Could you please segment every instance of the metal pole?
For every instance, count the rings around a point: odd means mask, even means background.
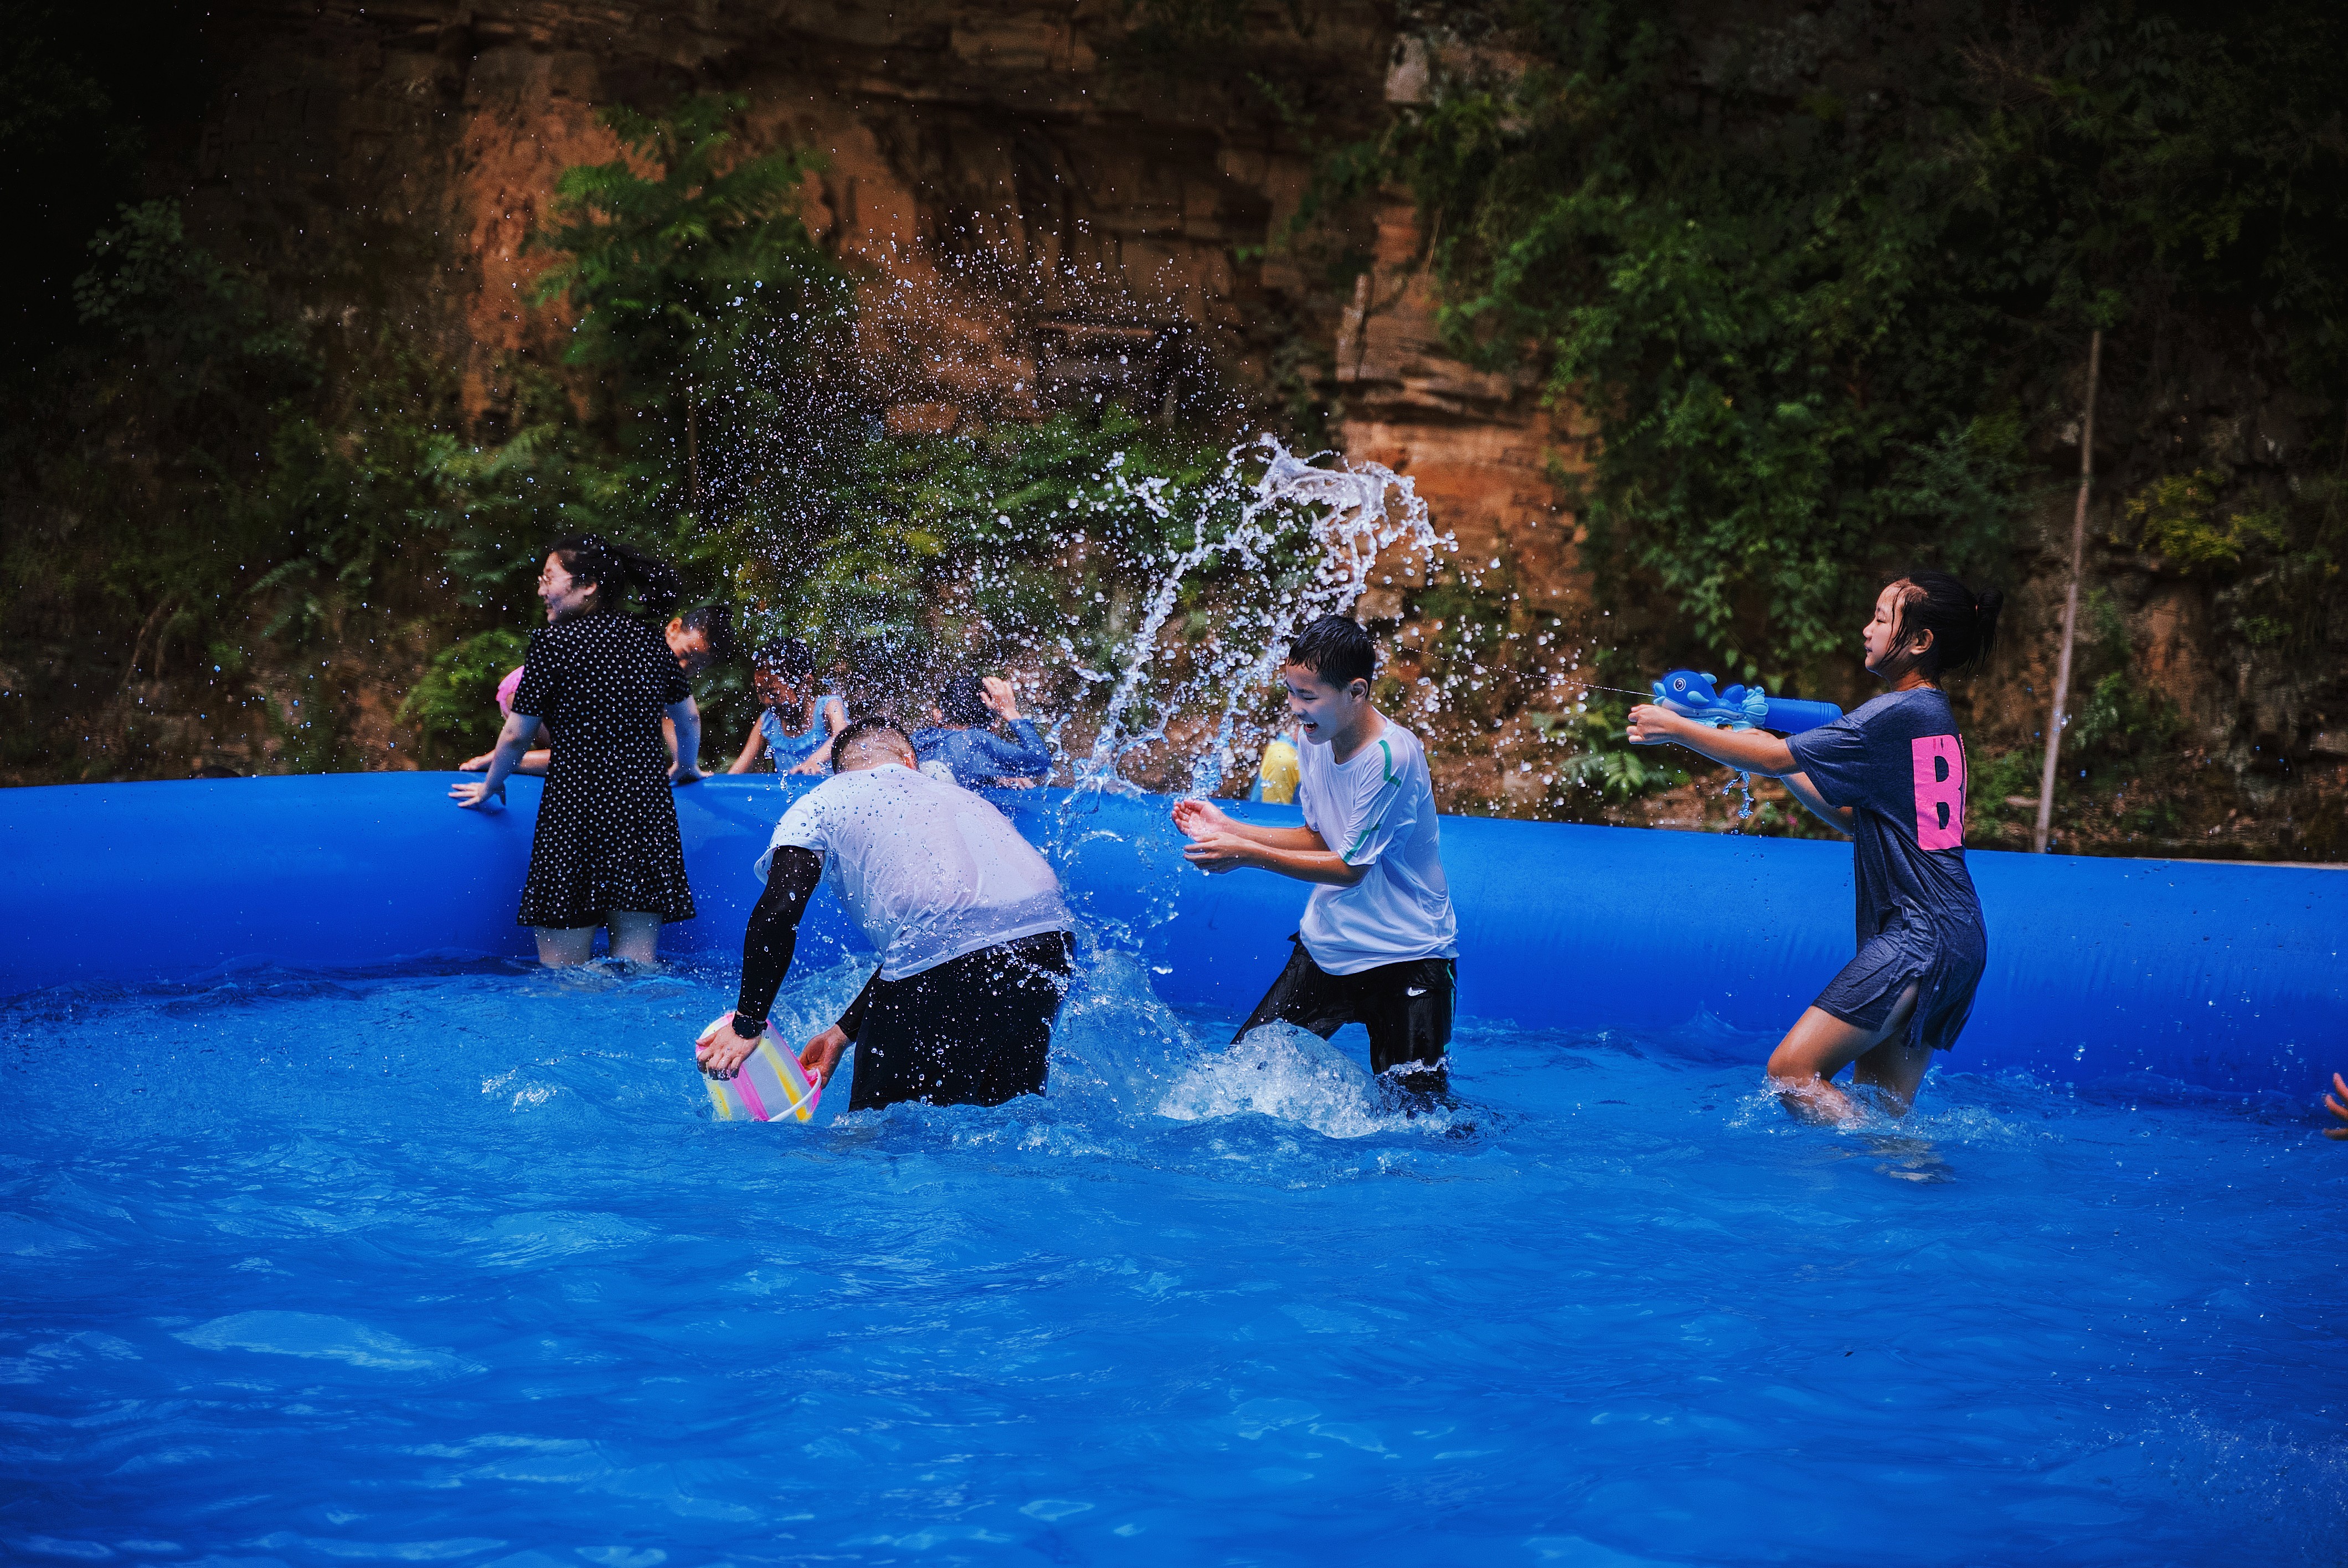
[[[2081,476],[2071,537],[2070,567],[2051,718],[2045,736],[2044,758],[2033,844],[2034,853],[2047,851],[2061,736],[2067,722],[2066,704],[2072,668],[2084,556],[2084,539],[2092,477],[2094,424],[2100,366],[2101,330],[2097,328],[2092,334],[2081,451]]]

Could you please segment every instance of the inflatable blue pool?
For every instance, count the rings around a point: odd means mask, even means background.
[[[1181,865],[1159,800],[1003,796],[1069,880],[1086,936],[1043,1099],[845,1115],[833,1095],[808,1127],[717,1121],[690,1061],[693,1035],[731,999],[753,856],[787,797],[777,780],[712,781],[678,797],[702,917],[670,933],[664,971],[538,970],[513,920],[536,785],[496,818],[456,811],[441,777],[407,774],[0,793],[0,1553],[16,1562],[237,1568],[703,1568],[703,1564],[1107,1563],[1721,1565],[2337,1563],[2348,1529],[2348,1446],[2339,1386],[2348,1146],[2321,1138],[2312,1091],[2343,1049],[2337,938],[2348,883],[2326,872],[1977,855],[1993,955],[1973,1023],[1901,1123],[1797,1126],[1760,1089],[1758,1062],[1851,941],[1844,847],[1447,819],[1465,951],[1451,1108],[1400,1104],[1365,1071],[1361,1040],[1232,1030],[1283,954],[1302,897],[1269,876],[1201,877]],[[776,1016],[809,1033],[855,993],[866,964],[823,905]]]
[[[448,775],[383,774],[16,790],[0,796],[0,834],[12,872],[0,890],[0,994],[70,982],[179,981],[232,961],[335,969],[427,954],[527,954],[512,912],[526,866],[539,781],[516,778],[504,814],[459,813],[444,798]],[[2313,1093],[2348,1053],[2348,970],[2339,959],[2348,919],[2348,871],[1974,852],[1970,858],[1991,933],[1991,962],[1955,1064],[2081,1082],[2137,1071],[2212,1088]],[[1853,950],[1849,849],[1840,843],[1670,834],[1463,817],[1446,819],[1444,853],[1461,920],[1461,1011],[1528,1028],[1655,1028],[1706,1017],[1742,1030],[1783,1029]],[[1031,791],[996,796],[1033,839],[1054,846],[1079,907],[1101,936],[1146,955],[1167,1003],[1246,1009],[1283,962],[1299,898],[1270,876],[1185,875],[1164,800]],[[736,954],[757,886],[749,867],[784,805],[807,781],[716,779],[678,793],[687,860],[702,916],[664,938],[669,951]],[[843,935],[826,897],[811,927]],[[1286,807],[1233,807],[1274,821]]]

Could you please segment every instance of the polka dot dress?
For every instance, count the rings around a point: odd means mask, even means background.
[[[569,618],[536,630],[530,638],[523,678],[514,695],[513,712],[542,719],[551,732],[551,752],[519,917],[520,926],[572,928],[601,926],[614,910],[658,914],[665,923],[689,919],[696,913],[687,881],[660,723],[664,707],[689,696],[687,682],[660,633],[638,620],[612,612]]]

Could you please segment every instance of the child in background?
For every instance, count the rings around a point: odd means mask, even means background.
[[[1377,653],[1368,632],[1348,619],[1326,615],[1296,636],[1281,675],[1300,740],[1298,793],[1305,826],[1263,827],[1237,822],[1205,799],[1184,800],[1172,808],[1175,824],[1189,839],[1185,857],[1212,874],[1252,866],[1313,885],[1289,962],[1233,1040],[1277,1018],[1327,1038],[1349,1022],[1362,1022],[1369,1035],[1372,1070],[1416,1092],[1444,1093],[1456,989],[1457,924],[1439,854],[1439,828],[1424,749],[1410,732],[1379,713],[1369,700]]]
[[[1777,776],[1813,815],[1854,838],[1859,951],[1776,1046],[1766,1071],[1788,1109],[1806,1119],[1849,1122],[1859,1115],[1850,1099],[1830,1081],[1853,1062],[1855,1083],[1872,1087],[1895,1116],[1908,1111],[1936,1051],[1954,1046],[1986,962],[1986,934],[1963,851],[1967,774],[1962,744],[1941,678],[1982,656],[1991,645],[2003,600],[1994,589],[1977,595],[1948,573],[1915,572],[1884,588],[1862,635],[1866,668],[1890,688],[1839,720],[1786,739],[1760,731],[1719,731],[1651,702],[1631,710],[1628,739],[1640,745],[1672,741],[1737,770]]]
[[[849,723],[847,705],[837,693],[816,694],[815,660],[805,643],[796,639],[783,639],[763,645],[754,658],[752,685],[765,710],[727,773],[749,773],[763,754],[771,754],[778,773],[820,775],[829,770],[833,740]]]
[[[696,681],[715,663],[731,662],[736,654],[732,635],[732,606],[716,603],[702,605],[669,620],[664,630],[664,641],[688,682]],[[673,762],[677,761],[675,731],[673,723],[664,717],[662,723],[664,743]],[[697,772],[697,758],[690,765]]]
[[[1293,741],[1287,734],[1277,734],[1267,743],[1260,760],[1259,768],[1247,798],[1253,803],[1292,804],[1295,800],[1301,772],[1300,754]]]
[[[964,788],[1035,785],[1048,777],[1053,764],[1051,751],[1032,721],[1019,715],[1014,691],[1005,679],[963,675],[947,682],[933,710],[934,723],[910,735],[922,772],[942,773]],[[1015,740],[1006,740],[992,729],[997,719],[1009,726]]]
[[[714,663],[730,663],[736,655],[732,633],[732,606],[721,603],[702,605],[669,620],[664,630],[664,639],[688,680],[697,679]]]
[[[551,736],[542,723],[532,738],[532,749],[527,751],[512,771],[517,774],[543,777],[551,757]],[[502,719],[510,716],[514,694],[525,675],[525,667],[516,667],[503,677],[496,689],[496,701]],[[458,771],[487,772],[494,753],[469,758],[458,765]]]

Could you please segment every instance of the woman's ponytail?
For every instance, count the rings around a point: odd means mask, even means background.
[[[632,587],[654,618],[667,616],[683,591],[682,577],[673,566],[643,551],[592,533],[564,537],[550,547],[574,578],[594,584],[597,593],[596,609],[614,611]]]
[[[2004,596],[1993,587],[1976,594],[1952,575],[1939,571],[1912,571],[1902,581],[1895,642],[1904,644],[1921,632],[1931,632],[1931,643],[1919,661],[1919,669],[1929,678],[1977,663],[1993,645]]]
[[[630,547],[615,543],[612,547],[653,618],[667,617],[683,593],[683,576],[669,563]]]

